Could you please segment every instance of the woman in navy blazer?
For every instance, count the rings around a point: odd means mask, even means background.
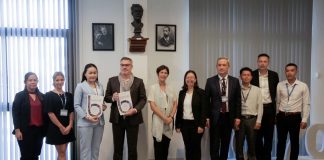
[[[183,137],[184,145],[185,143],[186,159],[189,160],[201,160],[201,139],[204,132],[204,128],[206,124],[207,112],[208,103],[206,95],[204,90],[200,89],[198,85],[196,73],[190,70],[185,73],[184,79],[184,83],[182,89],[179,93],[178,102],[178,110],[176,116],[176,129],[177,133],[181,132]]]
[[[47,117],[44,111],[44,94],[39,91],[37,87],[38,79],[36,74],[32,72],[26,73],[24,78],[25,88],[23,91],[17,93],[14,100],[12,110],[12,114],[14,126],[14,130],[13,133],[17,139],[21,154],[21,160],[25,160],[38,159],[39,155],[40,155],[44,137],[46,133]]]

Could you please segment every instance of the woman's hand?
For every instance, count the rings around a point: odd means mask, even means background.
[[[86,116],[86,119],[91,122],[93,123],[97,123],[99,120],[100,119],[96,116]]]
[[[167,116],[164,120],[164,123],[168,125],[173,121],[173,118],[168,116],[168,118]]]
[[[197,132],[199,134],[203,133],[204,132],[204,128],[198,127]]]
[[[69,126],[65,127],[64,133],[61,134],[65,135],[68,135],[70,132],[72,128],[72,126],[71,125],[67,125]]]
[[[105,103],[102,105],[103,111],[105,111],[107,109],[107,105]]]
[[[20,130],[21,129],[16,129],[15,131],[15,135],[18,141],[19,140],[23,140],[23,136]]]
[[[59,129],[62,135],[66,135],[65,134],[66,127],[62,126],[60,127],[59,128]]]

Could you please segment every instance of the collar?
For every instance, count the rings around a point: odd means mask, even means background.
[[[221,81],[223,77],[221,77],[218,73],[218,77]],[[228,78],[228,74],[224,77],[226,81]]]
[[[269,70],[268,72],[268,69],[265,75],[261,75],[260,71],[258,71],[259,75],[260,76],[264,77],[268,77]]]
[[[300,81],[299,81],[297,78],[293,84],[291,84],[287,81],[289,80],[285,80],[285,84],[289,86],[291,86],[298,85]]]
[[[244,90],[250,89],[252,86],[250,83],[248,87],[246,87],[242,85],[241,84],[241,89]]]

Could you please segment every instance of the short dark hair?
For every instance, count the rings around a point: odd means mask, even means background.
[[[265,53],[262,53],[258,55],[258,59],[261,57],[268,57],[266,58],[270,59],[270,56],[269,55]]]
[[[160,66],[156,69],[156,72],[158,75],[160,71],[165,70],[166,70],[169,75],[169,68],[167,66],[163,65],[162,65]]]
[[[240,76],[243,72],[244,71],[249,71],[251,74],[252,76],[252,69],[248,67],[244,67],[240,69]]]
[[[84,70],[82,74],[82,78],[81,82],[85,81],[86,80],[87,80],[85,76],[86,73],[89,68],[93,67],[97,70],[97,74],[98,74],[98,70],[95,64],[90,63],[86,65],[85,66]],[[98,80],[98,75],[96,80],[97,82]]]
[[[294,63],[288,63],[285,67],[286,70],[288,68],[286,67],[293,66],[297,69],[295,70],[298,70],[298,66]]]
[[[137,11],[143,12],[143,9],[141,5],[139,4],[132,4],[131,9],[131,14],[133,14],[137,8],[138,9],[140,9]]]
[[[127,57],[123,57],[119,60],[121,61],[126,60],[133,62],[131,58]]]
[[[186,76],[190,73],[194,74],[194,75],[196,79],[196,81],[194,85],[194,88],[198,88],[199,86],[198,85],[198,81],[197,76],[195,72],[196,71],[190,70],[189,70],[185,73],[184,78],[184,83],[182,87],[183,90],[188,90],[188,87],[186,83]]]
[[[171,29],[169,26],[164,26],[163,29],[166,28],[167,28],[170,33]]]

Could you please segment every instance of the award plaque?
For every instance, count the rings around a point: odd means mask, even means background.
[[[125,115],[128,110],[132,108],[133,108],[133,106],[130,93],[128,90],[127,92],[123,92],[119,93],[119,100],[117,104],[118,104],[118,108],[120,115]]]
[[[88,95],[88,102],[87,111],[87,115],[100,117],[101,116],[103,111],[102,107],[104,99],[104,97],[103,96],[93,95]]]

